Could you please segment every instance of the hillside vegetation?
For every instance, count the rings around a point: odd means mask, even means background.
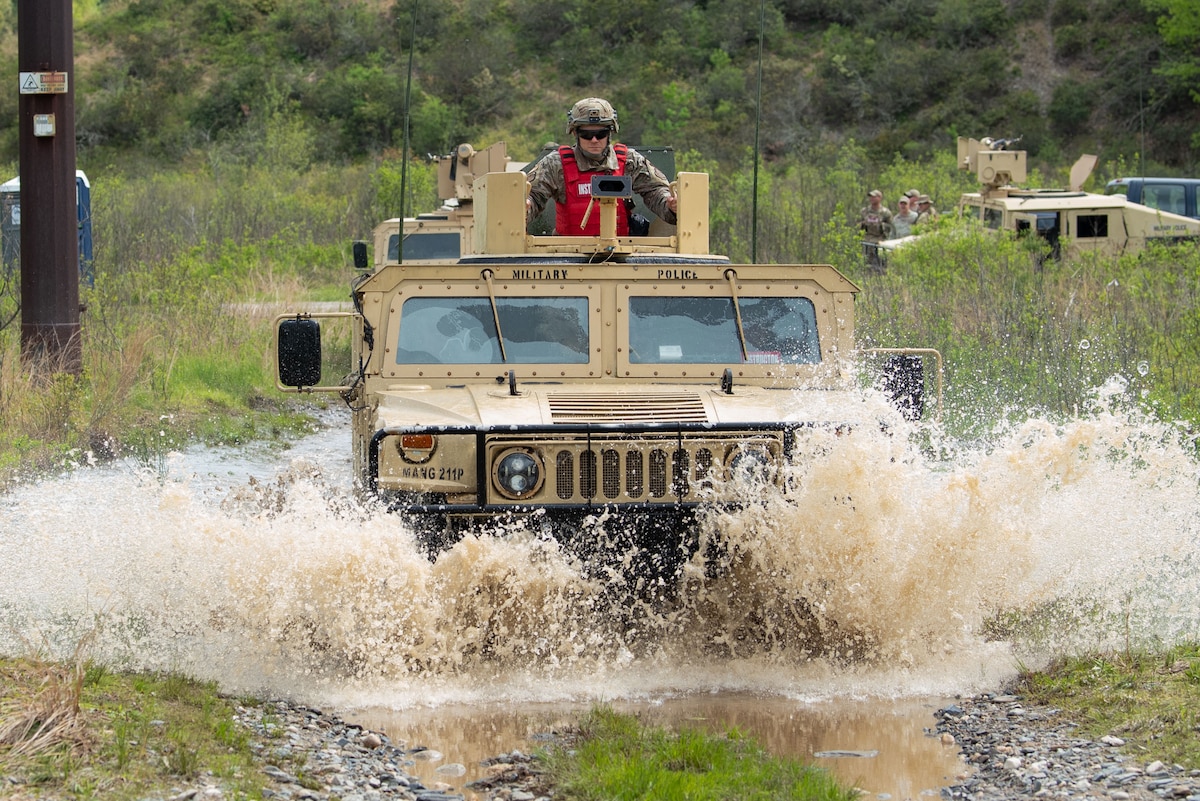
[[[950,214],[926,245],[898,254],[884,275],[865,271],[853,221],[867,189],[880,187],[889,199],[917,186],[945,211],[973,185],[955,163],[954,136],[1019,135],[1032,157],[1034,186],[1064,185],[1069,164],[1084,149],[1102,157],[1093,185],[1130,170],[1182,173],[1195,169],[1200,148],[1200,32],[1184,1],[999,0],[813,0],[598,3],[570,0],[387,3],[368,0],[81,0],[75,3],[78,164],[93,181],[96,286],[83,288],[84,373],[41,382],[20,360],[18,273],[0,274],[0,479],[22,465],[84,461],[126,451],[152,456],[191,438],[227,442],[285,433],[304,423],[274,386],[269,318],[234,313],[237,303],[345,299],[352,270],[348,246],[384,218],[435,207],[434,174],[424,155],[503,140],[516,160],[530,159],[546,140],[564,138],[565,111],[577,97],[601,93],[617,104],[623,141],[674,145],[678,168],[711,173],[712,247],[738,261],[834,263],[860,285],[859,334],[865,344],[937,347],[946,355],[948,426],[977,437],[1006,413],[1068,415],[1090,407],[1098,387],[1119,378],[1130,401],[1191,428],[1200,417],[1200,250],[1186,246],[1118,259],[1045,262],[1035,243],[989,240],[958,230]],[[18,98],[15,80],[0,90],[0,159],[16,175]],[[0,59],[17,73],[14,6],[0,7]],[[753,171],[760,20],[762,34],[761,170]],[[399,191],[405,163],[408,198]]]
[[[623,140],[693,149],[730,167],[744,165],[752,146],[762,31],[762,150],[774,162],[803,157],[821,143],[854,139],[865,145],[870,163],[926,158],[953,147],[954,135],[1020,136],[1030,154],[1058,167],[1064,153],[1093,152],[1106,164],[1141,152],[1155,169],[1194,170],[1200,150],[1197,98],[1200,33],[1188,0],[898,0],[879,4],[861,0],[674,0],[633,0],[613,6],[582,0],[410,0],[75,0],[77,133],[82,163],[160,168],[223,144],[225,158],[251,159],[261,154],[245,136],[274,114],[288,114],[311,139],[311,160],[336,161],[376,156],[401,146],[407,122],[413,153],[446,153],[458,142],[506,140],[517,158],[530,158],[547,138],[561,137],[565,109],[578,97],[598,93],[612,99],[623,119]],[[17,86],[8,84],[0,98],[0,159],[16,159]],[[4,66],[16,74],[15,11],[0,11]],[[409,57],[413,64],[410,109],[406,109]]]

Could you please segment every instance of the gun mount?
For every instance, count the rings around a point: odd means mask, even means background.
[[[983,187],[982,194],[987,196],[1002,188],[1027,179],[1026,152],[1021,150],[1007,150],[1008,146],[1019,141],[1019,138],[997,140],[987,137],[981,140],[959,136],[958,141],[958,163],[959,169],[973,172]]]

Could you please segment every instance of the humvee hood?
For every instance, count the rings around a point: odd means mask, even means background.
[[[492,386],[472,385],[454,388],[432,388],[419,385],[380,393],[378,426],[478,425],[484,427],[593,423],[597,424],[742,423],[768,420],[803,422],[847,422],[847,412],[857,407],[853,394],[845,391],[786,388],[766,388],[752,385],[736,386],[728,393],[715,384],[617,384],[599,389],[593,384],[543,384],[518,382],[514,396],[507,383]]]

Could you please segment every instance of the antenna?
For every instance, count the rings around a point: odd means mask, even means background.
[[[766,0],[760,0],[760,23],[758,49],[755,132],[753,154],[752,211],[751,263],[757,264],[757,217],[758,195],[759,149],[760,123],[761,119],[762,75],[763,45],[765,22],[765,8]]]
[[[412,15],[410,35],[408,69],[404,105],[404,127],[402,147],[401,180],[401,188],[400,193],[401,201],[397,261],[403,264],[404,230],[405,206],[407,198],[407,176],[409,143],[409,127],[411,112],[411,90],[413,66],[413,59],[415,48],[415,34],[417,18],[417,4],[414,0],[412,7]]]

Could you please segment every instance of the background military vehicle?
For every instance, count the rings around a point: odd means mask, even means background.
[[[452,154],[435,158],[438,168],[438,194],[441,204],[439,210],[403,220],[403,243],[400,236],[401,218],[393,218],[380,223],[373,232],[375,263],[377,269],[388,263],[399,262],[402,253],[405,263],[434,263],[454,260],[471,251],[475,221],[473,187],[475,178],[487,173],[521,169],[524,165],[514,162],[508,157],[505,142],[498,142],[481,151],[468,144],[460,144]]]
[[[958,168],[975,174],[981,185],[981,191],[963,194],[958,205],[959,217],[978,221],[991,230],[1006,230],[1021,234],[1032,231],[1049,242],[1052,257],[1059,258],[1065,249],[1070,253],[1096,251],[1112,255],[1138,252],[1150,241],[1171,242],[1200,237],[1200,220],[1137,203],[1120,193],[1100,194],[1083,191],[1081,187],[1095,166],[1096,156],[1084,155],[1073,166],[1067,188],[1051,189],[1022,188],[1016,185],[1027,180],[1026,151],[1011,149],[1016,140],[975,139],[958,137]],[[881,260],[890,252],[917,238],[920,234],[881,242],[875,246]]]
[[[455,259],[385,259],[369,269],[365,247],[356,247],[356,263],[365,270],[352,286],[353,312],[283,314],[277,322],[278,385],[286,391],[341,393],[352,409],[352,444],[357,484],[412,521],[433,555],[476,523],[510,519],[530,523],[579,553],[592,554],[610,537],[669,572],[696,547],[690,518],[701,503],[743,503],[748,482],[766,482],[786,491],[786,465],[801,457],[808,439],[881,423],[860,392],[854,335],[854,284],[831,265],[735,264],[709,252],[708,175],[681,172],[674,182],[678,221],[661,236],[617,237],[616,214],[632,190],[627,176],[595,176],[590,187],[601,223],[599,236],[543,236],[526,233],[526,175],[498,169],[476,178],[471,189],[471,248]],[[910,419],[922,416],[925,396],[924,361],[936,351],[886,351],[886,392]],[[322,379],[321,321],[349,321],[351,373],[340,382]],[[614,511],[617,525],[593,526]]]
[[[1096,156],[1084,155],[1072,168],[1069,186],[1065,189],[1024,189],[1013,186],[1027,179],[1025,151],[1013,150],[990,139],[978,140],[958,137],[958,169],[974,172],[983,187],[980,192],[964,194],[959,203],[960,216],[981,221],[988,228],[1021,232],[1032,231],[1049,242],[1055,256],[1065,248],[1068,252],[1097,251],[1114,255],[1141,250],[1150,241],[1170,241],[1200,237],[1200,221],[1132,202],[1124,196],[1086,192],[1080,189],[1096,164]]]

